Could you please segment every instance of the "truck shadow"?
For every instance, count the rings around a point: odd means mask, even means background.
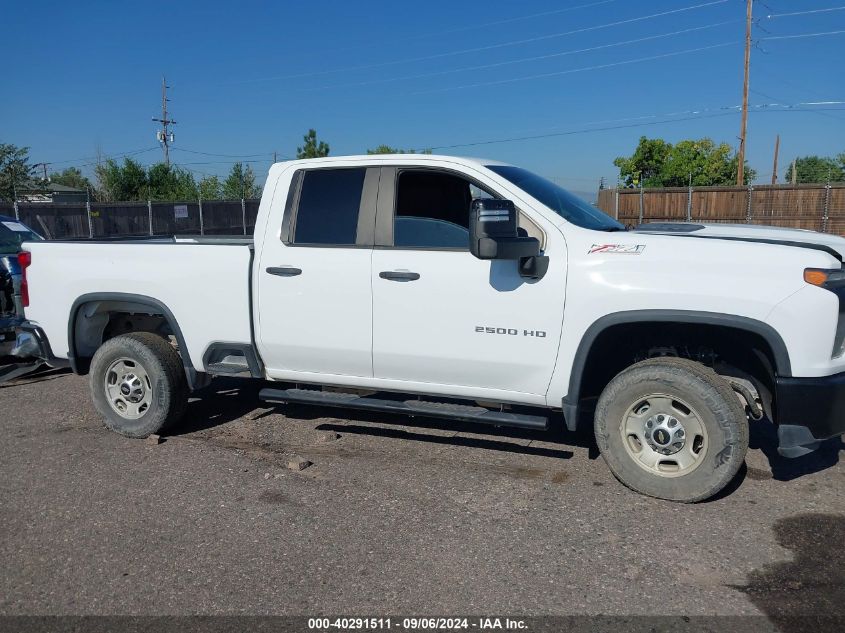
[[[599,455],[592,430],[592,410],[585,406],[576,432],[566,431],[563,418],[559,413],[552,415],[548,431],[540,431],[505,428],[442,419],[407,416],[312,405],[268,405],[258,399],[259,390],[271,384],[260,381],[220,378],[198,393],[189,404],[188,413],[182,424],[167,434],[175,436],[204,432],[248,417],[254,422],[273,414],[282,414],[292,422],[305,421],[318,421],[316,430],[470,447],[478,447],[513,453],[570,458],[574,455],[572,448],[587,449],[589,459],[596,459]],[[750,427],[750,449],[760,450],[770,462],[771,474],[759,469],[742,467],[734,479],[714,500],[718,500],[736,490],[746,478],[788,481],[829,468],[837,464],[844,446],[840,438],[827,441],[814,453],[795,459],[782,458],[777,452],[777,436],[773,425],[766,421],[752,423]]]
[[[778,442],[775,426],[767,420],[756,422],[751,422],[750,429],[749,449],[759,449],[768,459],[771,470],[771,477],[778,481],[790,481],[805,475],[822,471],[836,465],[839,461],[841,452],[845,446],[840,437],[833,438],[822,443],[819,449],[807,455],[796,458],[784,458],[777,452]],[[768,473],[758,473],[751,469],[749,476],[760,478],[768,478]]]
[[[246,417],[256,421],[274,414],[281,414],[294,423],[301,421],[322,421],[314,429],[344,433],[410,440],[429,443],[479,447],[507,452],[563,458],[571,458],[574,454],[568,447],[588,448],[590,460],[599,457],[590,425],[582,424],[576,433],[567,432],[561,414],[551,416],[549,428],[545,431],[523,430],[433,418],[301,404],[270,405],[259,401],[258,394],[261,389],[272,384],[260,381],[231,379],[216,379],[211,385],[197,392],[189,403],[187,415],[182,423],[167,432],[167,436],[180,436],[208,431]]]
[[[40,365],[33,364],[31,370],[7,382],[0,375],[0,390],[5,389],[54,380],[72,373],[70,368],[54,368],[44,364]],[[0,364],[0,371],[4,367]]]
[[[398,422],[395,416],[387,422],[397,426],[386,427],[341,423],[343,424],[325,423],[316,426],[317,430],[334,431],[340,433],[364,435],[375,437],[406,440],[453,446],[481,448],[503,452],[563,459],[571,459],[574,455],[573,451],[565,449],[559,441],[540,432],[520,432],[498,430],[461,423],[430,423],[426,420],[415,418],[410,422]],[[368,414],[367,418],[354,416],[355,421],[379,423],[386,420],[379,420],[377,415]],[[423,432],[426,430],[443,430],[454,431],[456,435],[445,435]],[[525,444],[507,440],[531,440],[531,443]],[[534,446],[533,441],[542,442],[546,446]],[[457,433],[473,433],[473,436],[457,435]],[[408,430],[409,423],[413,425],[414,430]],[[547,445],[551,443],[557,444],[553,448]],[[483,433],[484,437],[474,435]],[[553,433],[546,430],[546,434]]]
[[[767,615],[772,623],[785,633],[804,631],[842,631],[845,621],[841,611],[845,596],[845,555],[840,545],[845,537],[845,516],[818,513],[795,515],[778,520],[773,527],[775,539],[782,548],[790,551],[792,560],[774,563],[750,572],[746,585],[729,585],[734,589],[744,593],[753,604]]]

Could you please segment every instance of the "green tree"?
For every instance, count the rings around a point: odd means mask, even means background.
[[[661,139],[652,139],[642,136],[632,156],[628,157],[617,157],[614,161],[614,165],[620,169],[620,178],[625,186],[662,186],[661,172],[671,150],[671,144]]]
[[[33,168],[29,162],[29,147],[18,147],[12,144],[0,143],[0,200],[14,202],[16,189],[22,184],[31,182],[33,175]]]
[[[75,167],[69,167],[60,172],[55,172],[50,175],[50,182],[74,188],[85,190],[91,188],[91,183],[88,178],[84,176],[79,168]]]
[[[262,188],[255,183],[255,175],[251,167],[238,162],[233,165],[229,174],[222,184],[222,197],[225,199],[255,198],[260,196]]]
[[[406,150],[404,149],[394,148],[390,146],[382,144],[372,149],[367,149],[367,154],[371,155],[384,154],[414,154],[418,152],[414,149]],[[433,152],[429,149],[426,149],[419,152],[423,154],[430,154]]]
[[[191,172],[177,166],[159,163],[150,167],[147,174],[150,199],[170,201],[189,200],[197,200],[199,193],[198,188]]]
[[[122,166],[112,159],[109,159],[96,165],[94,170],[97,183],[97,198],[102,201],[135,201],[148,199],[150,189],[146,170],[137,162],[130,158],[125,158]]]
[[[201,198],[205,200],[218,200],[222,198],[222,185],[219,179],[216,175],[203,177],[198,184],[199,193]]]
[[[735,184],[738,160],[731,147],[725,143],[716,144],[712,139],[685,140],[673,145],[661,139],[650,139],[642,136],[633,155],[629,157],[619,157],[613,162],[620,170],[620,178],[625,186],[664,187],[680,187],[689,185],[691,176],[693,186],[728,185]],[[757,174],[746,165],[744,169],[745,179],[750,182]]]
[[[297,158],[300,159],[324,157],[329,155],[330,148],[328,144],[322,141],[318,142],[316,130],[310,128],[308,132],[304,137],[304,146],[297,148]]]
[[[149,200],[172,201],[197,199],[199,193],[197,185],[191,173],[181,167],[160,163],[153,165],[147,169],[130,158],[126,158],[122,165],[110,159],[95,166],[95,174],[97,181],[97,199],[103,201],[136,201]]]
[[[812,156],[799,157],[795,161],[795,167],[797,179],[797,184],[836,182],[845,180],[845,153],[835,158]],[[791,163],[786,170],[784,181],[792,184],[793,167]]]
[[[691,181],[694,186],[729,185],[735,184],[737,171],[738,158],[727,143],[715,144],[709,137],[698,140],[683,140],[672,147],[662,171],[663,187],[686,187]],[[744,180],[749,183],[757,174],[746,165],[744,171]]]

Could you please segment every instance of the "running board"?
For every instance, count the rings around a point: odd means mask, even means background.
[[[375,396],[360,396],[355,394],[307,389],[281,389],[265,388],[260,391],[258,399],[272,403],[297,403],[383,412],[398,413],[413,416],[420,416],[450,419],[492,425],[498,427],[512,427],[545,431],[548,427],[548,418],[544,416],[531,415],[500,411],[495,411],[482,407],[420,400],[412,398],[406,400],[382,398]]]

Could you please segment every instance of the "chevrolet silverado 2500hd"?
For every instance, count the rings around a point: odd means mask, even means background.
[[[653,224],[632,231],[554,184],[526,170],[492,161],[433,156],[394,155],[328,158],[286,162],[269,169],[253,239],[174,238],[118,242],[31,242],[21,257],[26,318],[17,346],[89,375],[93,401],[110,429],[131,437],[144,437],[178,421],[185,411],[188,391],[204,386],[214,375],[240,375],[274,382],[260,394],[267,402],[294,402],[454,418],[501,426],[545,429],[550,410],[561,410],[570,431],[591,412],[599,450],[616,477],[633,489],[657,497],[686,502],[707,499],[735,476],[747,451],[749,419],[769,418],[776,426],[782,455],[798,457],[845,430],[845,239],[819,233],[750,226]]]

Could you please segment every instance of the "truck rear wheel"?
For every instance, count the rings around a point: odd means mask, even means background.
[[[595,435],[602,455],[614,475],[625,485],[646,495],[681,502],[701,501],[715,495],[731,481],[744,461],[748,446],[748,424],[744,410],[729,384],[711,369],[687,359],[663,357],[640,362],[624,370],[609,383],[599,398],[595,415]]]
[[[188,392],[182,362],[177,352],[167,341],[152,333],[140,332],[120,336],[110,339],[99,348],[92,359],[90,374],[90,382],[93,400],[97,409],[104,418],[106,427],[124,436],[135,438],[144,438],[175,423],[183,416],[187,403]]]

